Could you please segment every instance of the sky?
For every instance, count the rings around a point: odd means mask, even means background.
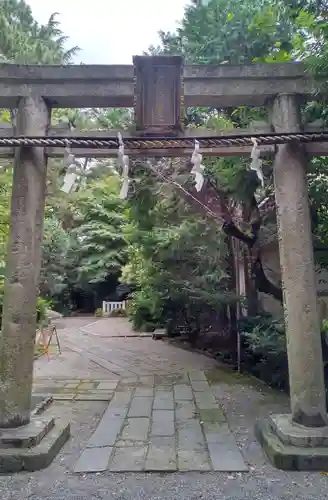
[[[89,1],[75,0],[26,0],[31,7],[34,17],[39,23],[45,23],[53,12],[58,12],[61,25],[64,34],[70,37],[69,46],[77,45],[82,49],[76,59],[77,63],[82,62],[86,64],[132,64],[132,55],[139,55],[152,44],[156,45],[158,38],[157,34],[158,30],[173,31],[183,16],[184,6],[189,2],[185,0],[93,0]]]

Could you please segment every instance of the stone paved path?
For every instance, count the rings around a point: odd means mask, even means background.
[[[1,500],[13,500],[18,498],[29,500],[213,500],[328,500],[328,476],[320,473],[286,472],[275,469],[270,465],[254,435],[254,424],[258,418],[266,418],[270,415],[290,411],[289,399],[285,394],[272,390],[252,377],[229,372],[223,365],[194,353],[189,353],[171,345],[145,338],[125,338],[128,325],[116,320],[105,326],[104,322],[96,323],[97,335],[87,334],[79,329],[95,321],[95,318],[68,318],[59,330],[62,354],[49,362],[45,355],[35,363],[35,390],[41,394],[47,388],[62,394],[66,384],[114,381],[121,384],[146,376],[168,375],[173,374],[181,376],[191,372],[204,372],[214,395],[226,419],[231,434],[229,438],[237,445],[249,469],[247,473],[233,472],[187,471],[171,473],[121,472],[106,471],[94,474],[74,473],[76,466],[108,408],[109,401],[91,400],[56,400],[46,409],[45,414],[71,423],[71,437],[51,465],[46,469],[28,474],[1,475]],[[94,389],[84,388],[84,395],[91,394]],[[142,370],[142,360],[147,373],[133,374]],[[104,450],[104,462],[108,457],[107,450]],[[170,437],[160,436],[168,442]],[[113,397],[114,390],[107,393]],[[222,421],[222,432],[225,425]]]
[[[223,412],[208,383],[205,371],[215,367],[218,363],[201,355],[179,349],[169,344],[146,337],[131,337],[131,328],[126,319],[94,320],[85,325],[85,320],[71,320],[74,325],[78,322],[78,326],[60,331],[61,341],[64,346],[63,354],[48,361],[46,356],[36,364],[34,392],[38,396],[51,394],[55,400],[84,401],[108,401],[109,405],[95,431],[90,438],[75,467],[75,472],[129,471],[248,471],[247,467],[230,430]],[[62,376],[62,372],[75,365],[75,356],[80,356],[87,371],[85,375],[75,370],[76,378]]]
[[[52,396],[54,400],[59,401],[110,401],[118,384],[118,380],[112,380],[96,379],[92,378],[86,379],[77,378],[73,379],[56,377],[57,378],[46,378],[38,377],[35,381],[33,387],[33,393],[40,397]]]
[[[98,427],[89,440],[75,467],[75,472],[128,471],[235,471],[244,472],[248,469],[232,435],[223,412],[213,394],[203,371],[193,371],[180,375],[166,375],[142,376],[135,379],[122,379]]]

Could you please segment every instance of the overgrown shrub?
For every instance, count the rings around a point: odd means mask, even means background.
[[[242,364],[245,370],[253,374],[271,385],[284,390],[288,390],[288,369],[285,332],[284,323],[273,319],[270,315],[265,314],[260,316],[243,318],[239,321],[238,327],[241,337],[241,347],[242,345],[241,360]]]
[[[244,370],[256,376],[272,386],[287,391],[289,390],[288,369],[287,351],[285,329],[283,320],[278,321],[273,319],[268,313],[260,316],[243,318],[238,322],[238,327],[241,337],[241,362]],[[327,392],[328,396],[328,320],[325,320],[322,325],[322,343],[323,359]]]
[[[139,290],[134,292],[128,310],[128,316],[131,320],[134,331],[142,331],[151,332],[160,325],[162,313],[162,308],[160,305],[159,301],[151,297],[152,294],[148,294],[146,290]]]
[[[38,297],[37,300],[37,306],[36,310],[37,316],[37,323],[38,325],[42,323],[44,325],[46,324],[48,320],[47,315],[47,310],[50,309],[51,305],[51,301]]]
[[[127,317],[127,313],[125,309],[114,309],[109,313],[109,317],[115,318],[118,317]]]
[[[95,312],[95,316],[98,317],[102,317],[103,315],[103,309],[101,308],[97,308]]]

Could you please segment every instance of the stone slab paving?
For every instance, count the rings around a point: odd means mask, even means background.
[[[92,379],[49,378],[44,378],[38,377],[33,384],[33,397],[38,398],[51,395],[54,400],[71,401],[110,401],[112,398],[117,387],[119,380]]]
[[[147,472],[202,471],[247,472],[248,468],[229,428],[223,411],[214,395],[203,371],[196,370],[184,374],[144,376],[119,380],[112,398],[97,428],[90,438],[75,466],[74,472],[101,472],[105,470],[113,472]]]
[[[132,330],[130,325],[125,318],[116,318],[100,318],[80,328],[80,332],[97,337],[112,338],[132,338],[134,337],[139,338],[152,337],[152,333],[140,332],[136,332]]]

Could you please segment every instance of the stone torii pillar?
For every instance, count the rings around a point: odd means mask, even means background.
[[[39,275],[41,266],[44,210],[46,188],[47,160],[44,148],[25,146],[18,149],[15,155],[11,207],[11,218],[4,295],[2,330],[0,336],[0,472],[14,472],[22,469],[35,470],[46,466],[58,451],[69,435],[69,425],[54,428],[54,418],[44,418],[40,420],[31,418],[31,403],[36,326],[36,307]],[[50,121],[50,109],[41,97],[20,98],[18,105],[16,131],[17,135],[42,136],[47,134]],[[42,438],[48,434],[48,442],[46,446],[42,445]],[[6,448],[5,452],[2,456],[2,448]]]
[[[278,230],[285,316],[290,387],[291,415],[273,415],[268,423],[260,423],[257,427],[257,433],[269,457],[276,466],[285,469],[324,470],[328,465],[328,427],[320,329],[317,305],[317,297],[311,224],[306,174],[307,164],[306,152],[301,144],[297,142],[278,146],[274,164],[274,175]],[[274,101],[272,108],[272,122],[275,132],[301,132],[300,110],[298,96],[287,94],[278,96]]]

